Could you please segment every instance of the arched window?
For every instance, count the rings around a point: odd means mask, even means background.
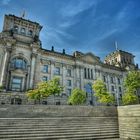
[[[18,26],[15,25],[14,28],[14,32],[18,32]]]
[[[29,36],[32,36],[33,32],[32,30],[29,30],[28,33]]]
[[[11,66],[12,68],[21,69],[27,69],[27,62],[22,58],[14,58],[12,61]]]
[[[24,34],[25,34],[25,28],[21,28],[21,33]]]

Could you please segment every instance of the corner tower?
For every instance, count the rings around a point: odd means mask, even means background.
[[[138,65],[135,65],[134,58],[135,56],[131,53],[120,50],[117,49],[117,50],[111,53],[105,57],[104,63],[111,65],[113,65],[117,67],[123,68],[128,70],[133,69],[137,69],[138,67]]]
[[[41,42],[39,38],[40,32],[42,28],[42,27],[39,23],[28,20],[22,17],[18,17],[10,14],[11,15],[5,15],[4,18],[3,29],[0,35],[0,83],[6,90],[11,91],[24,91],[30,88],[33,88],[34,84],[35,75],[35,71],[37,63],[38,51],[41,47]]]
[[[35,43],[40,43],[39,36],[40,32],[42,28],[42,26],[38,23],[25,19],[22,17],[18,17],[14,15],[5,15],[4,20],[3,31],[1,32],[6,33],[12,36],[18,41],[20,41],[28,43],[37,42]]]

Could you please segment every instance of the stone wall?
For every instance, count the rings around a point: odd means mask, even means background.
[[[110,117],[108,118],[113,117],[117,118],[117,111],[116,107],[112,107],[98,106],[95,107],[91,106],[58,106],[34,105],[0,105],[0,118],[37,118],[54,117]]]
[[[140,140],[140,105],[130,105],[128,106],[118,107],[118,113],[119,125],[120,137],[123,139],[129,139],[132,140],[130,139],[134,140],[132,139],[136,140]]]

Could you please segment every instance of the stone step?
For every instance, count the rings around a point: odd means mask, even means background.
[[[77,122],[73,123],[68,122],[70,123],[65,123],[62,121],[63,122],[53,123],[37,123],[39,122],[35,123],[12,123],[12,122],[0,124],[0,127],[4,127],[9,126],[7,127],[12,126],[18,126],[16,127],[20,126],[24,126],[22,127],[27,126],[57,126],[55,125],[60,126],[68,126],[66,125],[75,126],[73,125],[77,126],[86,125],[92,126],[92,125],[96,126],[96,125],[105,127],[103,126],[118,126],[118,124],[116,123],[100,123],[102,124],[98,123],[91,123],[93,122],[89,123],[91,122],[87,123],[81,123]],[[130,124],[129,126],[131,126]]]
[[[62,121],[66,123],[70,123],[69,122],[73,123],[77,122],[81,123],[84,122],[82,123],[86,122],[84,123],[88,122],[101,123],[99,122],[108,123],[112,123],[113,122],[114,123],[118,121],[116,120],[110,120],[112,121],[107,120],[103,121],[104,120],[97,120],[99,121],[95,120],[88,120],[84,121],[86,120],[81,121],[77,120],[74,121],[70,120],[66,120],[60,119],[62,120],[49,120],[43,121],[39,120],[35,121],[24,121],[14,120],[16,121],[10,120],[4,121],[0,121],[0,124],[5,123],[11,122],[16,123],[24,123],[22,122],[26,123],[30,123],[28,122],[32,123],[41,122],[39,123],[44,123],[48,122],[48,123],[52,122],[53,123]]]
[[[77,140],[75,139],[84,140],[90,140],[108,138],[106,139],[113,138],[118,138],[119,136],[118,123],[116,118],[109,118],[103,117],[99,118],[93,117],[80,117],[82,118],[76,117],[60,117],[56,118],[56,117],[52,118],[48,117],[49,118],[11,118],[5,119],[0,118],[0,140]]]
[[[39,122],[42,123],[48,123],[46,122],[51,123],[53,123],[63,121],[65,123],[77,123],[75,122],[83,123],[87,123],[91,122],[96,123],[102,123],[100,122],[105,123],[117,123],[117,120],[110,120],[112,121],[108,120],[104,120],[106,121],[100,120],[82,120],[84,121],[80,120],[82,121],[76,120],[72,121],[74,120],[66,120],[60,119],[62,120],[49,120],[43,121],[39,120],[33,121],[21,121],[17,120],[13,121],[14,120],[1,121],[0,119],[0,124],[5,123],[11,122],[14,123],[30,123],[28,122],[33,123]]]
[[[62,120],[58,121],[54,121],[56,122],[49,121],[43,122],[36,121],[38,122],[14,122],[10,121],[6,122],[2,122],[1,121],[0,126],[5,125],[11,125],[9,124],[14,125],[21,125],[21,124],[25,125],[34,124],[32,125],[36,124],[40,124],[43,125],[41,124],[51,125],[58,124],[62,122],[64,123],[62,124],[101,124],[99,125],[106,124],[119,124],[116,122],[96,122],[92,121],[86,122],[80,122],[76,121],[78,122],[73,122],[69,121],[65,122]]]
[[[43,132],[48,133],[52,133],[67,132],[75,132],[73,133],[78,132],[87,132],[98,133],[107,132],[105,133],[112,132],[119,132],[119,130],[114,128],[106,129],[108,130],[103,129],[89,128],[80,128],[72,129],[66,128],[68,129],[48,129],[50,130],[46,129],[30,129],[32,130],[28,129],[20,129],[22,130],[17,129],[13,129],[9,130],[10,129],[6,130],[5,129],[2,131],[0,131],[0,135],[7,134],[7,135],[10,134],[18,134],[33,133],[31,134],[36,133],[45,133]]]
[[[52,137],[50,136],[57,136],[55,137],[63,136],[67,137],[75,135],[79,135],[83,136],[89,134],[93,135],[91,136],[96,136],[100,137],[100,135],[105,136],[103,137],[110,136],[115,136],[113,135],[117,136],[116,135],[118,136],[118,132],[106,132],[106,131],[101,133],[95,132],[94,133],[92,132],[84,131],[86,132],[82,131],[84,132],[80,131],[74,131],[76,132],[72,131],[74,132],[60,132],[56,133],[56,132],[51,133],[43,132],[45,133],[38,132],[40,133],[35,132],[37,133],[23,133],[25,132],[21,133],[17,133],[13,134],[15,133],[12,134],[8,133],[10,134],[6,134],[0,135],[0,139],[3,138],[16,138],[21,137],[19,138],[23,137],[40,136]]]
[[[6,121],[0,120],[0,124],[2,122],[12,122],[10,121],[15,122],[39,122],[37,121],[42,122],[48,122],[49,121],[54,122],[61,121],[68,122],[66,121],[75,122],[89,122],[87,121],[93,122],[91,121],[96,122],[117,122],[117,120],[106,120],[108,119],[104,120],[99,120],[101,119],[97,120],[88,119],[86,120],[77,120],[63,119],[58,119],[50,120],[52,119],[48,120],[50,119],[46,120],[42,121],[43,120],[35,120],[29,121],[31,120],[27,121],[29,120],[18,120],[14,119],[16,120],[4,120]]]
[[[123,140],[125,139],[115,138],[117,137],[113,137],[107,136],[109,137],[104,138],[104,136],[99,138],[100,137],[94,137],[93,139],[93,136],[89,136],[83,137],[79,136],[81,137],[71,138],[73,137],[67,138],[57,138],[53,139],[55,138],[50,139],[52,138],[49,139],[45,137],[32,137],[26,138],[28,137],[24,138],[8,138],[4,139],[6,138],[0,140]]]
[[[23,134],[17,135],[19,134],[13,135],[0,135],[0,139],[7,138],[21,138],[36,137],[44,137],[48,139],[52,139],[63,138],[72,138],[81,137],[85,137],[89,136],[94,138],[95,137],[101,138],[105,137],[103,138],[108,137],[106,138],[111,137],[117,138],[119,137],[118,132],[99,133],[100,134],[96,133],[95,134],[91,132],[84,132],[86,133],[82,132],[76,132],[74,133],[58,133],[58,136],[56,132],[55,136],[54,134],[45,134],[47,133],[43,134],[45,133],[41,134],[40,133],[38,134]]]
[[[108,130],[106,129],[118,128],[113,126],[115,125],[106,125],[102,126],[96,125],[90,125],[86,124],[88,125],[72,125],[66,126],[68,125],[62,125],[50,126],[42,125],[44,126],[39,125],[41,126],[37,125],[29,126],[21,126],[23,125],[19,126],[5,126],[7,127],[3,126],[5,127],[0,127],[0,130],[7,129],[31,129],[35,128],[42,129],[40,128],[49,129],[62,129],[60,128],[64,129],[71,128],[69,129],[73,129],[77,128],[75,129],[80,128],[90,128],[97,129],[95,128],[100,129],[104,129]]]
[[[48,123],[52,122],[53,123],[62,121],[66,123],[76,123],[74,122],[85,123],[89,122],[98,123],[102,122],[105,123],[115,123],[116,122],[117,124],[117,120],[107,121],[109,120],[104,121],[100,120],[96,121],[98,120],[88,120],[84,121],[86,120],[81,121],[77,120],[75,121],[69,120],[65,120],[61,119],[63,120],[50,120],[42,121],[38,120],[36,121],[20,121],[18,120],[14,121],[10,120],[9,122],[9,120],[5,121],[0,121],[0,124],[5,123],[11,122],[14,123],[24,123],[22,122],[26,123],[30,123],[28,122],[32,123],[41,122],[39,123],[44,123],[48,122]]]
[[[34,130],[41,130],[39,129],[44,130],[49,130],[47,129],[52,130],[58,129],[63,130],[69,129],[67,130],[79,129],[79,128],[83,129],[87,129],[102,130],[111,130],[109,129],[115,130],[113,129],[118,130],[118,128],[116,127],[104,127],[94,126],[90,126],[86,125],[88,126],[77,126],[79,127],[75,126],[69,127],[65,126],[65,127],[60,126],[59,128],[59,126],[53,127],[54,126],[50,127],[46,127],[48,126],[42,127],[11,127],[1,128],[0,131],[1,132],[5,131],[3,130],[10,131],[15,131],[15,130],[19,131],[26,130],[31,130],[29,131]]]
[[[88,136],[84,137],[80,137],[72,138],[73,137],[69,138],[57,138],[53,139],[55,138],[49,139],[45,137],[37,137],[23,138],[12,138],[0,139],[3,140],[125,140],[123,139],[122,139],[114,137],[111,137],[109,136],[105,138],[103,137],[98,138],[100,137],[94,137],[93,139],[93,136]]]
[[[11,122],[4,123],[4,122],[0,124],[0,126],[7,126],[12,125],[19,126],[24,125],[22,126],[31,125],[46,125],[51,126],[49,125],[53,126],[57,124],[58,122],[61,126],[62,124],[65,125],[86,125],[87,124],[92,125],[92,124],[96,125],[97,124],[101,126],[108,125],[116,125],[119,123],[112,122],[108,123],[110,122],[106,122],[99,124],[101,123],[93,122],[74,122],[76,123],[70,122],[66,122],[61,121],[57,122],[43,122],[45,123],[39,122],[34,123],[28,122],[30,123],[25,122],[27,123],[22,122],[18,123],[20,122],[15,123]]]
[[[91,120],[97,120],[101,121],[102,119],[102,121],[109,120],[107,121],[117,120],[117,117],[111,117],[113,118],[109,117],[80,117],[76,116],[78,117],[57,117],[59,118],[54,117],[40,118],[0,118],[0,122],[1,120],[4,121],[9,121],[7,120],[11,121],[9,120],[16,121],[14,120],[23,121],[38,121],[39,119],[39,121],[54,120],[69,120],[73,121],[71,120],[75,121],[79,120],[77,121]]]

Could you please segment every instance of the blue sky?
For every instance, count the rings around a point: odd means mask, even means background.
[[[136,56],[135,61],[140,64],[140,4],[140,0],[0,0],[0,30],[2,30],[3,18],[4,14],[14,14],[21,17],[21,14],[25,9],[26,13],[26,18],[40,23],[43,27],[40,36],[44,48],[51,49],[51,46],[54,46],[56,50],[61,52],[63,48],[66,49],[66,53],[72,54],[76,50],[84,52],[91,52],[98,56],[102,59],[109,53],[115,50],[114,42],[117,41],[119,49],[133,53]]]

